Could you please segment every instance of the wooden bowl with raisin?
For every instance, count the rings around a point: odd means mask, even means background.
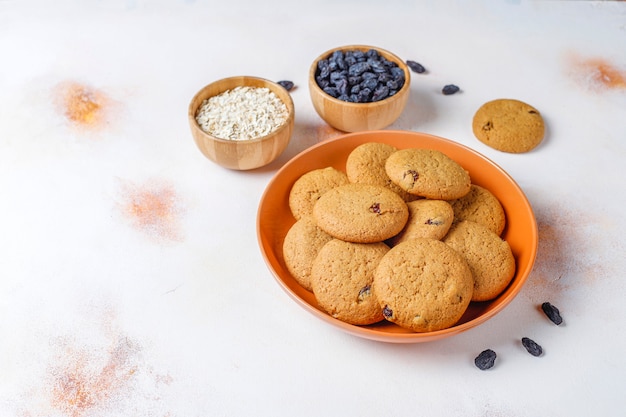
[[[288,91],[280,84],[261,78],[249,76],[237,76],[218,80],[207,85],[197,92],[191,101],[188,110],[188,119],[194,140],[201,153],[210,160],[226,168],[236,170],[250,170],[264,166],[275,160],[286,148],[291,138],[294,124],[294,104]]]
[[[332,49],[320,55],[311,65],[309,73],[309,88],[311,100],[318,115],[332,127],[345,132],[353,132],[382,129],[392,124],[404,111],[410,93],[410,70],[401,59],[389,51],[376,47],[364,45],[350,45]]]

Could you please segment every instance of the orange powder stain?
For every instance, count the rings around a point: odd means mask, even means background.
[[[67,345],[62,359],[64,363],[52,370],[51,398],[50,403],[52,407],[69,417],[80,417],[92,415],[95,410],[100,410],[107,407],[117,397],[127,394],[133,377],[139,369],[135,359],[140,349],[126,338],[120,338],[105,354],[106,359],[102,367],[93,366],[101,361],[99,352],[85,349],[78,349]]]
[[[558,205],[554,207],[548,207],[536,212],[539,235],[539,242],[537,256],[534,268],[530,276],[525,292],[535,302],[550,301],[557,301],[569,291],[585,287],[592,286],[609,275],[608,266],[611,263],[606,261],[605,236],[606,230],[610,225],[598,215],[594,216]]]
[[[587,89],[594,91],[613,90],[622,90],[626,89],[626,71],[622,70],[604,58],[582,58],[571,54],[568,61],[568,65],[576,82]]]
[[[73,126],[93,129],[101,127],[107,122],[107,109],[111,102],[105,93],[95,88],[72,81],[67,81],[57,85],[53,92],[56,106],[58,110]]]
[[[179,220],[182,210],[176,191],[173,186],[165,183],[155,182],[148,182],[141,185],[126,183],[122,184],[122,199],[121,208],[124,215],[131,223],[133,227],[153,237],[173,241],[181,240]]]

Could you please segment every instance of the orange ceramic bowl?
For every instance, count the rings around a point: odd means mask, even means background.
[[[318,144],[299,154],[282,167],[268,185],[259,204],[257,220],[257,234],[261,251],[269,268],[280,286],[297,304],[331,326],[353,335],[377,341],[400,343],[412,343],[432,341],[458,334],[483,323],[504,309],[519,293],[533,268],[538,244],[538,232],[533,210],[522,190],[508,174],[494,163],[474,150],[452,141],[421,133],[389,130],[352,133]],[[392,145],[399,149],[410,148],[427,148],[441,151],[462,165],[470,174],[473,183],[487,188],[501,201],[507,217],[507,225],[502,236],[510,245],[516,260],[517,270],[509,286],[496,299],[486,302],[472,302],[464,315],[456,325],[446,329],[424,333],[413,333],[389,322],[385,322],[364,326],[352,325],[333,318],[318,307],[314,295],[299,285],[286,269],[282,253],[282,244],[287,231],[296,222],[289,209],[288,198],[292,184],[303,174],[314,169],[331,166],[344,171],[346,158],[355,147],[366,142],[380,142]]]

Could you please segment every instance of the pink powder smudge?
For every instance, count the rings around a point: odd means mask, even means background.
[[[610,275],[608,257],[612,255],[605,249],[611,245],[606,241],[607,231],[611,226],[611,221],[598,213],[592,214],[579,209],[558,204],[537,209],[536,213],[539,235],[539,242],[536,262],[524,292],[535,302],[552,301],[558,302],[572,290],[595,285]]]
[[[65,81],[56,85],[52,90],[52,100],[57,112],[62,115],[71,126],[75,128],[91,130],[98,130],[104,128],[109,124],[111,116],[111,111],[114,106],[114,102],[104,91],[76,81]]]
[[[156,373],[145,361],[142,345],[116,328],[114,315],[109,311],[100,316],[102,331],[92,334],[90,338],[82,337],[79,330],[75,334],[52,336],[47,344],[52,349],[47,366],[43,368],[44,375],[34,375],[32,379],[34,387],[24,394],[18,412],[21,417],[46,417],[51,416],[82,417],[124,415],[145,416],[167,416],[171,413],[164,409],[161,400],[162,388],[173,384],[173,378],[167,374]]]
[[[621,91],[626,90],[626,70],[622,69],[616,64],[605,58],[601,57],[582,57],[573,53],[567,56],[566,60],[568,75],[580,86],[589,91],[598,93],[608,91]]]
[[[180,229],[180,217],[183,213],[180,198],[172,185],[164,181],[148,181],[138,185],[131,182],[123,182],[121,186],[121,199],[120,208],[124,216],[130,223],[132,227],[155,239],[169,241],[181,241],[182,237]]]

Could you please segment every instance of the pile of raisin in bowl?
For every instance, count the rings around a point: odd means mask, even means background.
[[[367,103],[376,102],[395,95],[405,84],[405,71],[395,63],[385,58],[376,49],[370,49],[366,51],[356,50],[338,50],[334,52],[327,58],[318,61],[315,76],[316,83],[324,92],[337,99],[348,102],[357,103]]]

